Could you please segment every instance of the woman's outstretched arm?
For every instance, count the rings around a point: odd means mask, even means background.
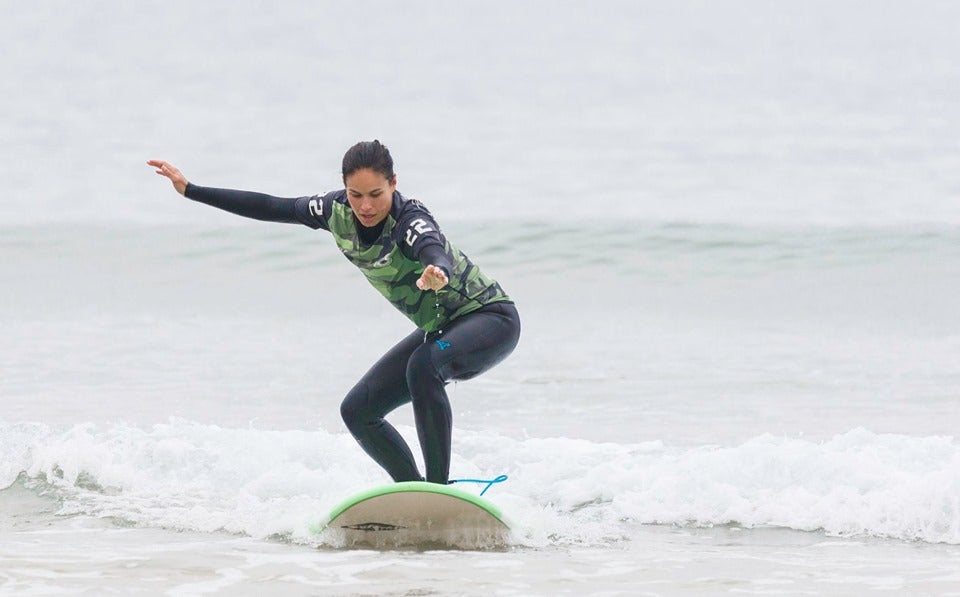
[[[301,223],[296,214],[296,198],[280,198],[265,194],[246,191],[203,187],[190,183],[178,168],[163,160],[149,160],[147,164],[156,168],[156,173],[170,179],[176,191],[190,199],[245,217],[266,221],[288,223]]]

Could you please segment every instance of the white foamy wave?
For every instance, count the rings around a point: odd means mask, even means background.
[[[0,426],[0,437],[15,435],[22,445],[12,451],[21,457],[0,465],[0,481],[8,485],[21,473],[25,473],[34,486],[57,494],[64,501],[60,513],[113,517],[129,523],[184,530],[236,532],[260,537],[282,535],[310,541],[308,527],[338,499],[342,499],[344,488],[357,489],[380,481],[349,436],[318,432],[230,429],[175,420],[145,429],[120,424],[102,430],[90,423],[56,431],[42,425]]]
[[[636,445],[596,444],[570,439],[529,440],[515,444],[513,458],[526,462],[516,477],[529,506],[546,503],[575,520],[602,522],[609,533],[614,521],[705,526],[735,524],[748,527],[775,526],[840,535],[859,535],[960,544],[960,446],[950,437],[918,437],[876,434],[859,428],[824,442],[762,435],[735,447],[668,448],[657,442]]]
[[[667,447],[661,441],[630,445],[561,438],[519,440],[487,433],[459,432],[455,438],[454,477],[484,477],[506,472],[511,478],[488,493],[514,524],[517,543],[536,546],[560,543],[597,544],[628,537],[634,524],[777,526],[842,535],[860,535],[960,544],[960,447],[952,438],[881,435],[858,429],[822,442],[762,435],[738,446]],[[28,485],[62,499],[61,513],[115,518],[131,524],[207,532],[226,531],[259,537],[280,536],[292,541],[317,544],[323,541],[308,530],[348,494],[388,481],[347,435],[316,431],[279,431],[231,429],[176,420],[147,428],[119,424],[104,428],[84,424],[58,431],[39,424],[0,424],[0,445],[11,457],[0,463],[0,486],[8,486],[25,473]],[[400,429],[414,443],[413,429]]]
[[[952,438],[936,437],[919,438],[900,435],[879,435],[859,429],[820,443],[762,435],[735,448],[696,450],[667,459],[648,469],[646,481],[617,494],[613,507],[624,515],[644,522],[669,521],[690,521],[709,524],[733,522],[749,526],[772,525],[804,530],[822,529],[832,534],[848,535],[861,534],[933,542],[960,543],[960,450]]]

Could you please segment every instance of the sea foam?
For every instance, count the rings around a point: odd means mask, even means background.
[[[662,440],[635,444],[601,443],[569,438],[511,438],[489,433],[459,432],[454,442],[453,478],[507,475],[511,478],[486,495],[503,509],[515,530],[514,540],[521,545],[596,544],[627,538],[636,524],[774,526],[846,536],[860,535],[938,543],[960,544],[960,447],[953,438],[879,434],[859,428],[824,441],[762,435],[735,446],[672,447]],[[0,424],[0,445],[10,457],[0,464],[0,485],[6,487],[20,479],[30,488],[61,499],[60,514],[112,518],[127,524],[206,532],[221,531],[314,544],[324,542],[309,530],[331,507],[351,493],[389,481],[346,434],[323,431],[228,429],[181,420],[146,427],[84,424],[58,430],[39,424]],[[415,430],[401,427],[401,433],[415,446]]]

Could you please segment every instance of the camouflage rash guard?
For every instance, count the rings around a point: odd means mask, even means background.
[[[341,190],[318,196],[296,199],[296,217],[304,225],[330,231],[343,255],[363,272],[369,283],[417,326],[427,332],[442,330],[447,323],[491,303],[512,301],[497,282],[486,275],[444,237],[429,211],[418,201],[406,198],[398,192],[394,192],[392,207],[377,238],[371,243],[363,242],[360,227],[346,198],[346,191]],[[450,264],[449,284],[437,292],[421,291],[415,284],[425,268],[420,259],[423,251],[434,245],[440,247]]]

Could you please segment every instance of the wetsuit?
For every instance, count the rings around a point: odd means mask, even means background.
[[[343,255],[361,270],[371,284],[419,328],[390,349],[347,394],[340,408],[347,427],[366,452],[397,481],[422,480],[410,449],[394,427],[384,420],[384,416],[399,406],[412,401],[428,482],[447,483],[451,448],[452,414],[444,386],[450,381],[469,379],[487,370],[511,354],[520,337],[520,319],[513,302],[496,281],[488,277],[444,237],[430,212],[421,203],[394,192],[390,214],[378,226],[366,228],[355,219],[344,190],[309,197],[281,198],[253,192],[211,188],[188,184],[185,194],[188,198],[243,216],[268,221],[304,224],[312,228],[330,231]],[[444,270],[450,283],[439,291],[420,291],[415,284],[426,265],[435,265]]]

